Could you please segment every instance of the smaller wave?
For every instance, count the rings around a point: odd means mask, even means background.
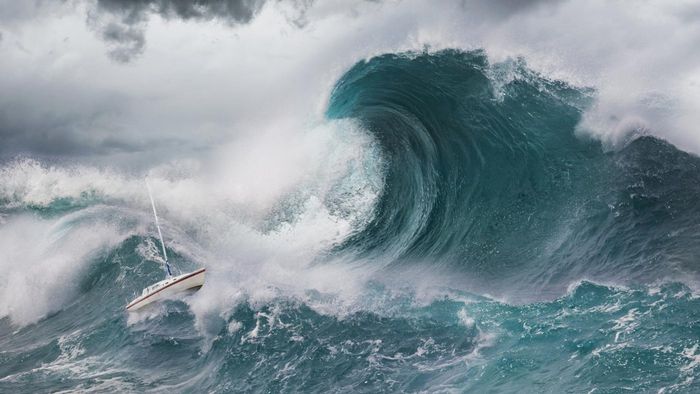
[[[348,277],[359,277],[350,270],[314,266],[333,257],[333,247],[364,227],[372,216],[375,203],[383,187],[382,159],[370,135],[352,121],[328,121],[303,132],[298,141],[284,142],[266,135],[252,137],[225,147],[209,163],[177,162],[153,168],[147,173],[163,220],[167,248],[186,258],[182,265],[202,264],[215,274],[194,309],[204,315],[229,308],[225,294],[235,294],[242,288],[250,296],[268,297],[267,287],[297,295],[309,288],[326,289],[340,286],[339,271]],[[40,297],[45,303],[21,316],[21,309],[9,311],[16,300],[7,297],[2,312],[22,324],[32,322],[61,307],[75,295],[75,288],[63,290],[65,280],[78,281],[90,264],[100,264],[94,254],[105,250],[114,251],[130,237],[141,237],[152,232],[148,201],[142,175],[88,166],[49,166],[33,160],[17,160],[0,167],[0,210],[3,214],[7,258],[3,259],[14,276],[1,286],[5,291],[26,285],[17,295],[23,298],[28,292],[46,290]],[[47,244],[33,245],[27,233],[41,234],[38,240]],[[45,270],[44,283],[32,278]],[[49,258],[60,259],[60,263],[49,263]]]
[[[40,219],[30,215],[21,215],[10,219],[0,227],[0,269],[4,273],[0,279],[0,316],[9,316],[14,323],[22,325],[34,322],[50,313],[59,309],[76,294],[81,275],[86,269],[86,265],[100,254],[117,245],[126,237],[127,233],[116,224],[107,220],[96,220],[92,214],[100,209],[96,208],[88,212],[80,212],[57,219]]]
[[[556,382],[562,390],[584,391],[593,386],[601,390],[620,390],[620,378],[635,390],[658,390],[674,388],[692,391],[698,387],[693,378],[697,364],[697,341],[693,327],[685,324],[685,316],[695,316],[699,299],[683,284],[668,283],[655,287],[621,288],[582,281],[571,288],[569,293],[553,301],[522,305],[512,305],[450,289],[434,289],[434,297],[429,301],[410,291],[376,287],[365,294],[366,307],[340,317],[334,314],[320,313],[308,303],[281,297],[262,304],[239,303],[219,329],[217,338],[207,352],[209,358],[218,360],[207,365],[215,373],[208,378],[199,376],[185,383],[187,387],[241,384],[242,379],[250,390],[301,390],[322,391],[330,388],[327,376],[335,376],[331,387],[357,391],[364,384],[382,382],[397,391],[417,391],[436,388],[480,391],[495,387],[508,391],[517,390],[525,382],[533,385]]]

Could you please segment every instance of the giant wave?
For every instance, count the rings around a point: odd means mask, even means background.
[[[579,392],[593,385],[604,391],[620,390],[620,380],[633,390],[697,391],[698,343],[697,268],[699,159],[653,137],[641,137],[613,150],[577,129],[596,92],[545,78],[529,70],[521,59],[492,65],[482,52],[450,51],[388,54],[357,63],[341,77],[333,90],[324,121],[291,146],[302,150],[268,168],[275,155],[250,154],[248,162],[223,169],[250,182],[216,187],[195,166],[152,168],[150,175],[161,193],[169,253],[179,266],[206,265],[215,278],[193,298],[168,302],[143,315],[126,316],[124,302],[161,274],[139,176],[86,167],[65,168],[23,159],[3,165],[1,185],[0,268],[9,273],[0,278],[0,389],[17,392],[33,390],[327,391],[518,390],[524,384]],[[264,138],[253,147],[279,154],[283,145]]]

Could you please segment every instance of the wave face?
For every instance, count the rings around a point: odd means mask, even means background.
[[[265,161],[225,170],[251,179],[254,192],[211,188],[184,169],[154,176],[152,184],[171,193],[161,200],[168,254],[183,271],[203,264],[211,274],[205,287],[193,296],[164,302],[143,313],[127,315],[123,306],[147,285],[161,279],[156,240],[140,178],[88,168],[64,169],[23,161],[5,164],[0,173],[0,265],[0,278],[0,392],[32,392],[53,390],[155,392],[389,392],[450,391],[615,392],[698,392],[700,303],[695,291],[698,277],[700,160],[652,137],[636,138],[619,150],[609,150],[598,141],[580,137],[576,126],[596,92],[543,78],[527,69],[523,60],[490,65],[483,53],[447,50],[435,53],[388,54],[355,64],[336,84],[326,112],[328,125],[307,133],[302,154],[289,159],[314,177],[296,176],[286,161],[277,185],[262,184],[253,171]]]
[[[428,55],[386,55],[355,65],[335,87],[328,116],[356,118],[377,137],[389,164],[384,192],[375,216],[366,230],[347,241],[344,247],[395,265],[425,262],[433,269],[445,266],[485,283],[484,290],[515,289],[535,293],[559,291],[580,278],[619,283],[651,282],[663,278],[698,278],[693,262],[698,251],[697,222],[699,211],[693,200],[699,191],[698,159],[651,137],[637,139],[620,151],[606,152],[599,142],[577,137],[576,126],[593,93],[556,81],[548,81],[527,70],[521,62],[490,65],[481,52],[446,51]]]

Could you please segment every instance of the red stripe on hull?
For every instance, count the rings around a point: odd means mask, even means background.
[[[130,303],[126,308],[128,310],[134,306],[157,294],[162,291],[174,285],[183,281],[199,274],[207,270],[203,268],[196,271],[174,282],[167,285],[162,288],[135,302]]]

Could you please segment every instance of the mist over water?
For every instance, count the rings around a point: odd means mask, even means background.
[[[668,6],[651,2],[637,7],[599,2],[530,2],[514,8],[475,2],[435,5],[415,2],[293,6],[260,2],[245,8],[179,8],[167,2],[134,7],[115,1],[20,9],[3,19],[0,85],[22,93],[0,99],[0,271],[0,391],[419,392],[562,392],[694,392],[698,390],[698,278],[700,173],[693,119],[695,55],[675,56],[690,47],[697,32],[685,22],[694,4]],[[198,293],[169,300],[137,313],[126,313],[124,306],[146,286],[162,279],[162,260],[145,184],[146,176],[154,192],[170,262],[180,273],[207,267],[207,283]],[[41,27],[24,22],[31,14],[70,37],[60,43],[39,35]],[[634,33],[615,35],[618,43],[598,39],[623,23]],[[656,36],[673,28],[681,35],[666,42]],[[625,56],[648,65],[631,68]],[[70,68],[78,65],[86,79],[77,78]],[[54,100],[68,91],[74,101]],[[615,50],[622,44],[631,47],[624,55]],[[35,60],[35,69],[17,66]]]

